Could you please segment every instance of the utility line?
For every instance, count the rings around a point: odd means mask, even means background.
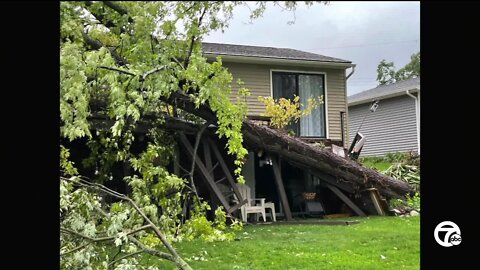
[[[362,47],[375,46],[382,45],[386,45],[402,43],[408,43],[417,42],[419,41],[417,38],[416,40],[412,40],[393,42],[389,42],[377,43],[365,44],[353,45],[334,47],[317,48],[301,49],[304,50],[319,50],[336,49],[343,48]]]

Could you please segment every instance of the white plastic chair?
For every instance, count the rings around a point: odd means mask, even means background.
[[[248,214],[252,214],[253,213],[258,214],[259,212],[262,216],[264,222],[266,222],[265,205],[265,198],[251,198],[251,191],[249,186],[245,184],[237,184],[237,186],[243,199],[247,199],[247,203],[242,206],[241,207],[242,220],[247,223],[247,218]]]

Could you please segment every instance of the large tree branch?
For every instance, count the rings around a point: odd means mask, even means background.
[[[191,55],[193,51],[194,44],[196,40],[197,39],[195,35],[192,35],[189,50],[187,56],[184,62],[185,69],[188,67]],[[199,32],[202,22],[203,18],[206,13],[206,12],[208,9],[209,8],[205,7],[202,12],[197,24],[197,28]]]
[[[120,261],[129,257],[131,257],[145,252],[145,250],[141,249],[143,250],[141,250],[131,253],[125,255],[120,257],[117,259],[113,261],[108,264],[108,267],[112,267],[114,264]]]
[[[161,96],[161,100],[169,104],[175,104],[179,108],[185,111],[200,117],[208,121],[210,120],[214,123],[217,123],[217,117],[215,113],[206,105],[202,104],[198,107],[192,102],[190,97],[185,94],[181,91],[175,91],[167,98]]]
[[[201,138],[202,135],[205,130],[211,123],[212,122],[208,121],[204,124],[203,124],[199,131],[197,132],[195,142],[194,148],[192,156],[192,161],[191,168],[189,174],[190,181],[191,187],[197,199],[199,198],[194,181],[194,176],[193,178],[195,167],[196,158],[199,145]]]
[[[103,4],[108,7],[114,10],[120,14],[123,15],[128,14],[128,11],[122,7],[118,4],[111,1],[103,1]]]
[[[86,33],[82,33],[84,40],[86,43],[86,44],[90,46],[94,49],[98,50],[102,47],[105,47],[102,43],[99,41],[92,38],[87,34]],[[112,48],[106,47],[116,62],[119,66],[123,66],[128,64],[128,61],[121,56],[116,52],[114,48]]]
[[[141,77],[141,81],[143,81],[149,76],[164,69],[165,67],[163,66],[159,66],[161,67],[158,67],[144,73]]]
[[[282,135],[269,127],[257,125],[251,120],[244,120],[242,131],[245,145],[251,150],[263,149],[273,154],[279,155],[287,161],[301,164],[305,167],[314,170],[318,170],[335,178],[344,180],[353,186],[358,186],[362,188],[376,187],[382,195],[388,198],[403,196],[412,192],[412,188],[404,182],[387,176],[376,171],[362,166],[351,160],[339,157],[330,151],[324,150],[306,143],[300,139]],[[200,105],[197,109],[191,98],[178,90],[170,96],[170,98],[165,100],[168,104],[174,104],[174,100],[179,108],[202,118],[206,120],[210,120],[216,123],[217,118],[214,112],[206,105]]]
[[[70,229],[66,228],[60,228],[61,231],[71,234],[89,241],[92,242],[100,242],[113,240],[118,236],[112,236],[96,238],[89,237],[82,234],[74,231]],[[143,226],[138,228],[127,232],[125,233],[127,236],[133,234],[134,234],[152,227],[151,225],[145,225]]]
[[[91,188],[95,190],[103,192],[112,196],[129,202],[136,211],[137,213],[141,215],[143,219],[147,222],[149,226],[155,233],[162,243],[172,255],[174,259],[173,261],[182,269],[190,270],[191,268],[178,254],[176,251],[168,241],[165,236],[155,224],[145,214],[132,199],[125,195],[117,192],[108,188],[103,185],[96,183],[89,182],[84,179],[80,177],[74,178],[69,178],[61,177],[61,179],[82,186],[86,188]]]
[[[174,261],[174,257],[170,254],[160,251],[149,248],[146,246],[140,241],[132,236],[129,236],[129,239],[136,244],[142,249],[144,250],[144,252],[167,260]]]
[[[105,19],[104,15],[96,13],[91,10],[87,8],[88,12],[98,21],[106,27],[109,28],[116,27],[116,25],[113,21]],[[91,1],[85,1],[86,7],[89,7],[93,5],[94,3]]]
[[[74,252],[76,251],[84,248],[91,244],[93,242],[89,241],[91,242],[88,242],[77,247],[65,252],[60,254],[60,256],[64,256]]]
[[[112,67],[100,66],[98,68],[104,69],[112,71],[114,71],[124,74],[132,76],[136,76],[137,75],[128,71],[123,70],[116,68]]]

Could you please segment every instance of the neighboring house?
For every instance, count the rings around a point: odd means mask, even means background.
[[[420,77],[418,77],[387,85],[382,85],[372,89],[364,91],[348,97],[349,133],[352,140],[360,127],[359,132],[366,137],[366,141],[361,152],[361,156],[382,156],[391,152],[408,152],[413,151],[420,154]],[[379,100],[377,111],[371,113],[369,109],[373,100]]]
[[[350,61],[292,49],[211,43],[203,43],[204,54],[209,60],[213,60],[217,56],[221,56],[223,64],[233,74],[234,80],[240,79],[244,82],[244,86],[251,91],[251,96],[247,97],[247,102],[249,110],[248,114],[251,119],[259,119],[265,108],[264,104],[258,101],[259,96],[272,96],[277,99],[281,97],[291,98],[295,95],[300,96],[301,102],[306,104],[307,97],[324,95],[324,104],[315,109],[310,116],[301,119],[299,123],[292,127],[296,135],[309,141],[316,140],[326,141],[327,145],[332,143],[346,148],[348,143],[347,120],[346,113],[347,109],[346,80],[346,69],[356,66]],[[238,85],[234,82],[232,86],[234,94],[238,92]]]

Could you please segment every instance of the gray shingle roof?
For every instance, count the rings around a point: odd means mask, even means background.
[[[238,45],[230,44],[211,43],[203,42],[202,44],[204,53],[209,54],[238,56],[255,57],[272,58],[281,59],[302,60],[322,62],[351,63],[351,61],[341,59],[292,49],[286,48],[263,47],[257,46]]]
[[[420,77],[416,77],[418,78],[414,78],[387,85],[382,85],[372,89],[366,90],[362,92],[352,95],[348,97],[348,101],[349,105],[360,104],[358,103],[369,102],[375,99],[380,99],[383,97],[391,96],[395,96],[395,94],[399,94],[403,93],[407,90],[413,90],[415,89],[420,90]]]

